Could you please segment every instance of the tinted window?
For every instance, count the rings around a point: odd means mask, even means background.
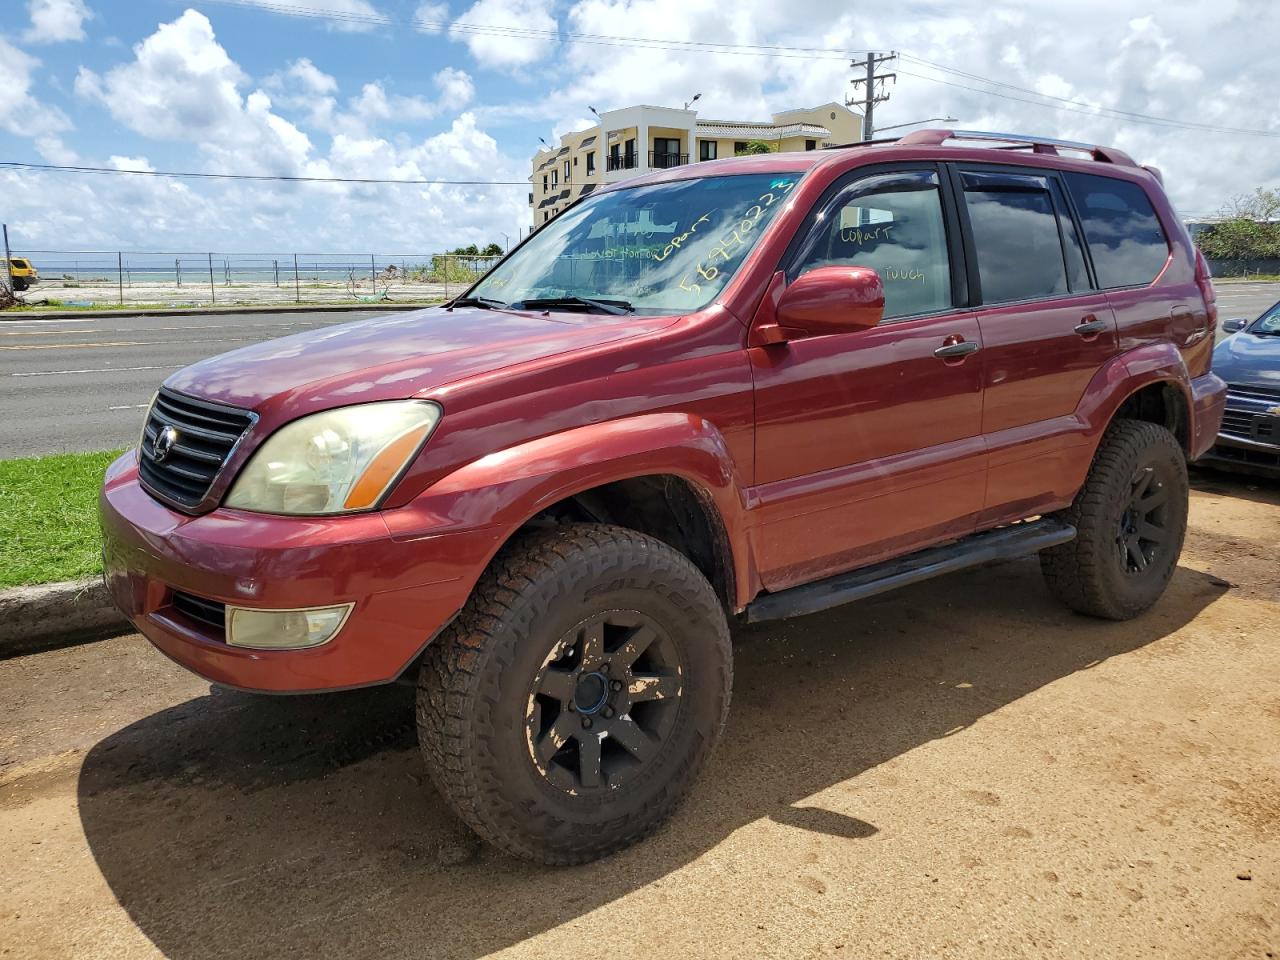
[[[823,265],[862,265],[877,270],[885,289],[885,318],[935,312],[952,306],[950,262],[937,178],[932,172],[878,175],[853,184],[836,201],[834,214],[820,219],[802,254],[797,275]]]
[[[1167,240],[1148,197],[1140,186],[1124,181],[1093,175],[1070,173],[1066,179],[1082,223],[1100,285],[1105,288],[1149,284],[1165,265],[1169,253]]]
[[[1046,179],[1038,177],[997,177],[965,174],[965,196],[977,256],[983,303],[994,303],[1050,297],[1068,293],[1067,274],[1058,222]]]

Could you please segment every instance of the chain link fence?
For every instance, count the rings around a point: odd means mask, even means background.
[[[132,305],[181,306],[379,302],[438,302],[457,295],[490,269],[500,257],[442,253],[426,254],[258,253],[13,250],[12,256],[27,259],[39,276],[16,290],[21,301],[29,305],[72,306]]]

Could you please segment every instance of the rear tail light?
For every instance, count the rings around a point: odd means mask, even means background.
[[[1212,282],[1211,274],[1207,261],[1201,251],[1196,249],[1196,261],[1195,278],[1205,304],[1207,330],[1211,335],[1216,333],[1218,318],[1218,310],[1216,304],[1216,294]]]

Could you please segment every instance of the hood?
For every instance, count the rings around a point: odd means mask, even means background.
[[[1280,336],[1259,336],[1243,330],[1225,338],[1213,350],[1212,371],[1229,384],[1245,387],[1259,387],[1280,391]]]
[[[408,313],[399,313],[313,330],[237,349],[199,362],[172,375],[164,384],[173,390],[228,405],[253,409],[270,399],[297,401],[316,409],[348,403],[404,398],[474,375],[638,335],[672,324],[675,317],[606,316],[574,313],[530,314],[462,307],[451,311],[437,307]]]

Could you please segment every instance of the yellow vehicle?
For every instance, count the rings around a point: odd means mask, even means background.
[[[29,259],[17,257],[11,257],[8,262],[9,273],[14,291],[24,291],[32,284],[38,282],[39,278],[38,272]]]

